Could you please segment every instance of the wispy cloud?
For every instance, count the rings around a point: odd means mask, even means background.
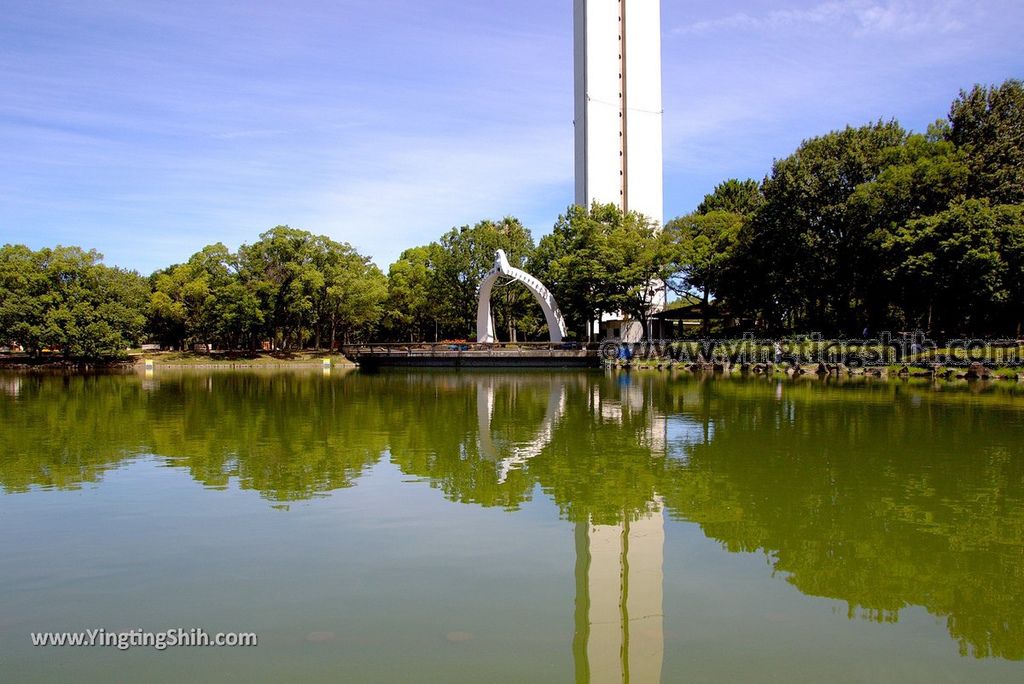
[[[835,27],[855,36],[880,35],[908,36],[912,35],[946,33],[962,29],[963,25],[957,17],[960,3],[952,1],[927,3],[893,0],[882,2],[875,0],[836,0],[802,8],[775,9],[761,14],[738,12],[720,18],[701,20],[676,28],[678,34],[692,34],[716,31],[769,31],[800,28]]]
[[[351,242],[385,267],[403,248],[432,241],[451,226],[512,213],[541,235],[573,198],[572,3],[543,0],[468,4],[463,0],[291,0],[286,5],[245,0],[52,0],[5,3],[0,38],[0,242],[80,244],[100,249],[111,263],[148,270],[181,260],[211,241],[235,246],[282,222]],[[673,216],[691,210],[714,184],[730,176],[763,176],[774,157],[788,155],[803,137],[892,115],[918,128],[944,114],[959,88],[1024,75],[1024,54],[1018,49],[1024,14],[1020,0],[760,0],[664,2],[666,212]]]
[[[14,199],[0,207],[0,239],[40,244],[78,242],[99,246],[111,262],[148,269],[187,257],[208,242],[219,240],[235,246],[282,222],[353,242],[385,267],[403,248],[431,240],[453,225],[513,212],[546,230],[572,197],[571,45],[551,36],[571,37],[571,15],[564,16],[563,32],[540,0],[528,15],[470,8],[454,0],[440,0],[428,7],[412,0],[372,1],[295,0],[287,9],[229,0],[212,5],[196,0],[111,5],[104,0],[81,0],[58,7],[17,7],[0,31],[0,88],[9,95],[0,101],[0,182]]]
[[[384,268],[406,248],[435,238],[452,226],[472,223],[484,218],[500,218],[506,214],[517,215],[538,232],[545,232],[556,218],[545,201],[545,210],[537,212],[538,199],[559,195],[572,181],[572,142],[561,127],[501,126],[459,135],[412,137],[397,135],[374,140],[372,144],[348,151],[355,168],[366,169],[372,162],[374,173],[345,173],[340,171],[310,194],[309,220],[359,248],[371,250]],[[572,199],[566,197],[560,209]]]

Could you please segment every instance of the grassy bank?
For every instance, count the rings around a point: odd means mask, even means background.
[[[133,362],[137,365],[143,365],[148,361],[152,361],[154,366],[167,367],[211,367],[244,368],[307,367],[321,367],[324,361],[329,360],[333,366],[349,366],[353,365],[344,357],[336,352],[297,351],[293,352],[241,352],[235,351],[206,353],[184,352],[132,352]]]
[[[24,354],[0,354],[0,369],[17,370],[79,370],[130,369],[134,367],[144,367],[147,361],[152,361],[154,366],[172,368],[321,368],[325,359],[329,360],[334,367],[353,366],[344,356],[336,353],[320,352],[266,353],[229,352],[206,354],[187,352],[144,352],[134,350],[121,357],[112,357],[97,359],[66,359],[58,355],[45,354],[35,357]]]

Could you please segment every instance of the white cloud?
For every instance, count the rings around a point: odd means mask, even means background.
[[[515,215],[527,222],[544,205],[544,198],[568,192],[561,204],[556,200],[550,215],[539,218],[545,223],[534,227],[538,234],[554,223],[556,213],[571,201],[572,165],[572,139],[563,128],[510,127],[489,129],[461,136],[406,138],[398,136],[378,141],[357,153],[358,157],[373,156],[376,172],[366,174],[367,163],[359,161],[359,175],[334,177],[336,187],[318,190],[311,220],[334,237],[370,251],[382,268],[395,259],[402,249],[432,241],[453,225],[472,223],[484,218],[500,218],[506,214]]]
[[[957,17],[957,2],[912,2],[905,0],[835,0],[806,8],[774,10],[760,15],[740,12],[720,18],[700,21],[676,28],[675,32],[681,34],[699,34],[722,30],[770,31],[791,28],[832,26],[856,36],[881,35],[904,36],[953,32],[964,27]]]

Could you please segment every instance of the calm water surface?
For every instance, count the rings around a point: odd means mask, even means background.
[[[77,377],[0,375],[0,681],[343,682],[1023,681],[1024,674],[1024,391],[1015,386],[709,379],[637,374],[275,373],[157,371],[155,375]],[[32,648],[30,631],[192,629],[257,632],[257,649]]]

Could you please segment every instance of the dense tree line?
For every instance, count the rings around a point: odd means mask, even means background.
[[[792,155],[777,161],[764,181],[729,179],[715,188],[692,213],[668,221],[663,231],[645,217],[609,206],[571,207],[534,248],[528,231],[513,219],[454,230],[437,242],[405,252],[389,273],[388,330],[393,338],[431,339],[432,325],[442,336],[469,337],[474,329],[475,284],[489,267],[494,248],[503,247],[552,290],[573,332],[582,337],[601,313],[622,312],[646,325],[657,291],[650,284],[663,282],[679,295],[695,295],[705,310],[703,333],[711,332],[708,312],[717,304],[725,332],[819,332],[836,335],[858,335],[865,330],[925,330],[934,335],[1020,335],[1024,310],[1024,83],[1012,79],[999,86],[965,91],[953,102],[947,119],[935,122],[925,133],[911,133],[892,120],[836,131],[805,141]],[[529,339],[543,336],[542,319],[523,288],[512,283],[499,310],[499,335]]]
[[[523,267],[536,248],[530,232],[514,217],[496,221],[484,220],[475,225],[452,228],[438,240],[427,245],[406,250],[390,268],[388,276],[388,295],[382,333],[391,339],[399,341],[452,338],[467,339],[475,329],[478,286],[484,275],[493,267],[496,249],[504,249],[512,266]],[[513,339],[532,333],[542,319],[540,309],[529,306],[529,294],[525,289],[505,287],[495,289],[493,301],[497,327]]]
[[[103,265],[99,253],[75,247],[46,248],[34,251],[20,245],[5,245],[0,250],[0,346],[16,341],[34,355],[46,350],[58,351],[68,358],[96,357],[119,353],[140,339],[145,329],[149,289],[145,280],[136,273]]]
[[[382,315],[387,283],[383,273],[367,258],[346,244],[282,225],[262,234],[259,240],[232,253],[220,243],[206,247],[183,264],[168,267],[151,275],[150,333],[164,345],[184,347],[191,343],[208,343],[219,348],[250,349],[268,340],[277,349],[325,348],[373,333]]]
[[[938,121],[925,133],[908,133],[895,121],[852,127],[805,141],[793,155],[777,161],[762,183],[730,181],[717,187],[695,213],[672,221],[667,226],[679,234],[681,283],[717,300],[731,313],[746,319],[746,325],[776,331],[818,331],[835,334],[859,334],[863,328],[924,329],[935,335],[1020,335],[1024,305],[1024,84],[1012,79],[995,88],[975,87],[954,100],[947,120]]]
[[[322,348],[372,334],[382,318],[388,280],[372,262],[348,245],[282,225],[262,234],[256,243],[242,246],[235,254],[219,243],[205,247],[186,262],[161,269],[147,279],[134,272],[105,266],[98,253],[70,246],[34,251],[18,244],[0,247],[0,344],[18,343],[31,355],[52,349],[70,358],[114,357],[147,340],[182,349],[198,344],[221,349],[255,349],[266,343],[277,349]]]
[[[282,225],[233,252],[219,242],[148,277],[101,264],[99,254],[72,246],[34,251],[16,244],[0,248],[0,345],[16,341],[33,353],[52,348],[72,357],[108,356],[146,339],[181,349],[200,342],[219,348],[252,349],[268,342],[278,349],[321,348],[370,337],[398,341],[473,338],[479,281],[492,266],[496,249],[504,249],[511,263],[537,275],[554,293],[573,335],[582,340],[604,313],[620,312],[646,325],[663,283],[678,294],[696,297],[704,309],[703,334],[711,333],[712,308],[722,332],[858,334],[864,330],[925,330],[936,336],[1020,334],[1024,310],[1024,83],[1013,79],[995,87],[977,86],[958,95],[947,116],[922,133],[908,132],[895,121],[882,121],[805,140],[792,155],[776,161],[763,181],[732,179],[719,184],[692,213],[668,221],[663,229],[647,217],[612,206],[569,207],[540,242],[514,217],[453,228],[432,243],[405,250],[386,275],[349,245]],[[545,339],[541,310],[524,286],[514,283],[500,284],[494,293],[495,332],[504,340]]]
[[[650,284],[666,277],[675,267],[671,237],[650,220],[636,212],[625,213],[613,205],[595,205],[588,209],[571,206],[536,247],[529,231],[516,219],[506,218],[499,222],[487,221],[449,231],[438,242],[408,250],[390,267],[387,330],[393,339],[470,338],[475,332],[477,289],[483,275],[493,267],[495,250],[504,249],[511,263],[537,276],[551,289],[572,333],[585,338],[589,323],[599,319],[602,312],[623,311],[646,324],[658,291]],[[498,338],[519,341],[548,338],[542,311],[525,287],[512,281],[497,288],[492,299]]]

